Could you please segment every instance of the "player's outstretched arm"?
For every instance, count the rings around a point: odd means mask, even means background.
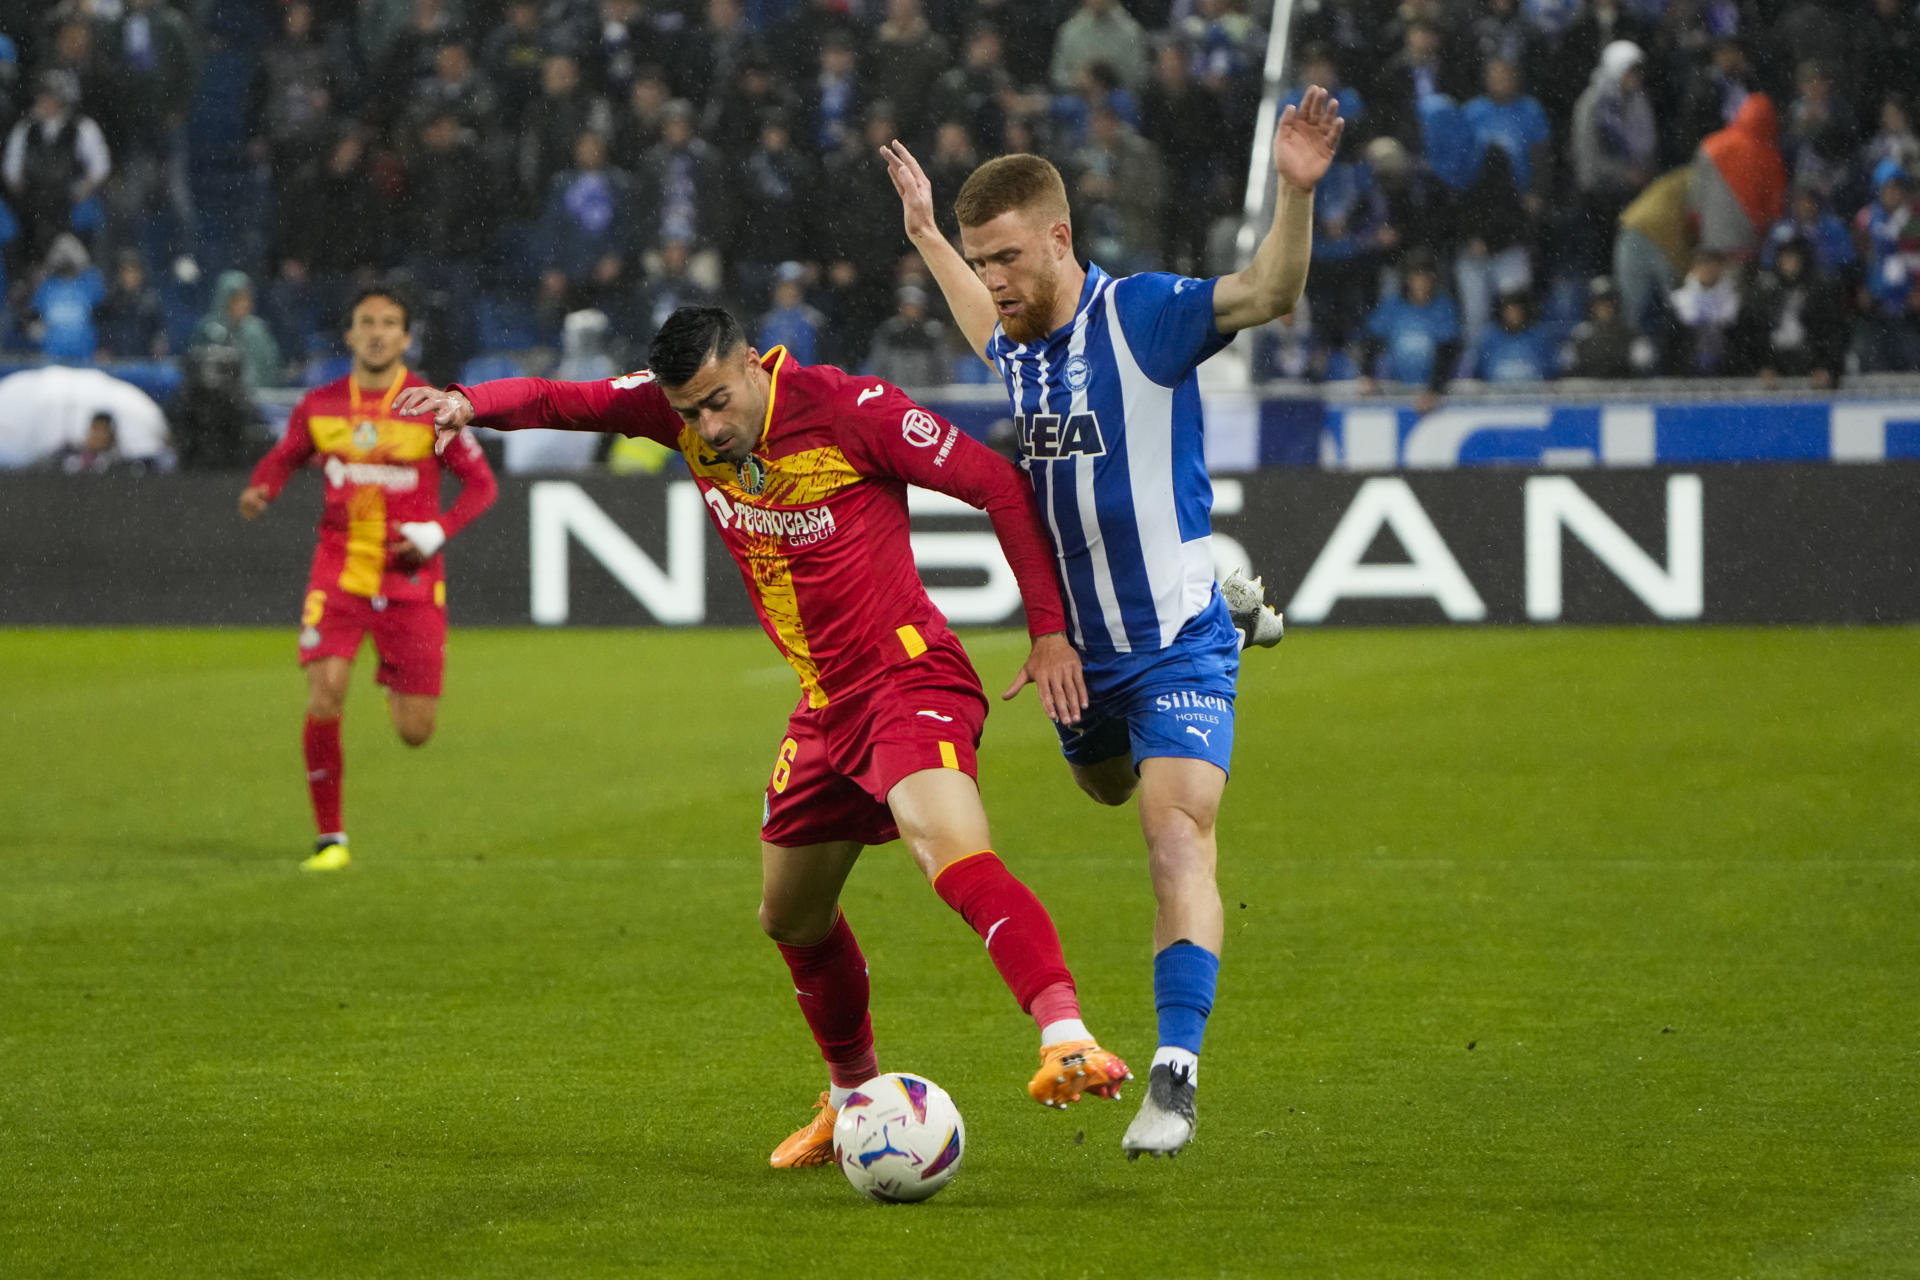
[[[977,355],[988,364],[987,346],[998,323],[998,313],[988,289],[938,229],[929,179],[905,145],[897,140],[880,149],[901,200],[906,234],[927,262],[956,322]]]
[[[1337,101],[1318,85],[1310,87],[1300,104],[1286,108],[1274,134],[1273,159],[1278,181],[1274,221],[1247,268],[1218,280],[1213,293],[1215,324],[1223,334],[1253,328],[1292,312],[1305,286],[1312,245],[1313,189],[1330,165],[1344,128]]]

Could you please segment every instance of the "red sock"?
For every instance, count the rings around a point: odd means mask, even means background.
[[[324,835],[341,832],[342,755],[339,718],[320,720],[308,715],[304,724],[303,743],[308,782],[318,833]]]
[[[1006,869],[991,850],[961,858],[940,871],[933,882],[936,892],[985,940],[992,961],[1024,1012],[1033,1012],[1037,996],[1058,984],[1073,984],[1052,921],[1038,898]]]
[[[869,1009],[869,982],[866,963],[844,913],[824,939],[809,946],[777,945],[791,972],[798,1003],[830,1069],[830,1081],[837,1086],[853,1088],[878,1074]]]

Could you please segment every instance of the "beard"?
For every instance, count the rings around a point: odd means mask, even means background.
[[[1035,277],[1032,287],[1019,312],[1003,319],[1002,326],[1008,339],[1017,344],[1028,344],[1043,341],[1051,331],[1051,319],[1057,303],[1059,280],[1058,273],[1050,262]]]

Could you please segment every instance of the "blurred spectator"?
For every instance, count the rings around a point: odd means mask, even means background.
[[[771,43],[780,53],[788,77],[792,83],[799,84],[813,77],[820,68],[822,52],[830,39],[840,38],[852,43],[860,34],[859,21],[849,12],[844,0],[800,0],[776,30]]]
[[[756,297],[765,295],[777,263],[812,259],[815,236],[815,202],[819,195],[817,170],[812,159],[791,145],[787,120],[776,112],[763,121],[759,143],[738,167],[738,192],[733,205],[744,212],[736,249],[736,275],[742,296]]]
[[[1453,257],[1462,202],[1424,166],[1417,165],[1397,140],[1381,136],[1367,144],[1364,153],[1385,221],[1372,232],[1372,244],[1382,254],[1396,256],[1417,248],[1425,250],[1437,260]]]
[[[697,104],[710,105],[736,80],[741,66],[754,49],[755,36],[748,22],[742,0],[707,0],[703,25],[695,37],[685,42],[686,61],[679,69],[684,96]]]
[[[954,120],[942,123],[936,132],[933,153],[924,167],[934,196],[936,222],[949,240],[956,239],[959,230],[952,199],[981,161],[965,123]]]
[[[1147,76],[1148,41],[1142,26],[1115,0],[1082,0],[1077,10],[1057,29],[1048,77],[1056,93],[1074,93],[1082,69],[1091,62],[1102,62],[1112,68],[1123,85],[1131,88],[1143,85]]]
[[[1330,347],[1343,347],[1372,304],[1381,240],[1392,243],[1393,229],[1385,222],[1386,203],[1374,181],[1373,168],[1367,163],[1337,157],[1316,189],[1313,207],[1315,226],[1306,291],[1319,327]],[[1368,149],[1369,159],[1407,167],[1405,152],[1389,139],[1380,139]],[[1390,142],[1394,152],[1375,152],[1374,146]]]
[[[1845,281],[1854,275],[1857,256],[1851,233],[1845,222],[1827,208],[1818,189],[1812,185],[1796,184],[1790,196],[1787,216],[1773,226],[1761,255],[1761,266],[1771,268],[1778,245],[1791,238],[1803,239],[1810,247],[1815,268],[1830,281]]]
[[[382,52],[366,49],[371,102],[367,109],[382,125],[393,120],[416,85],[433,76],[435,59],[442,46],[461,39],[463,25],[456,0],[405,0],[405,19]],[[384,0],[368,0],[370,6],[380,5]]]
[[[1292,312],[1255,330],[1251,362],[1253,379],[1256,383],[1282,379],[1300,381],[1320,382],[1330,377],[1329,354],[1314,332],[1311,306],[1304,296]]]
[[[1487,383],[1530,383],[1550,380],[1557,375],[1557,357],[1552,337],[1534,318],[1531,300],[1524,291],[1511,291],[1500,295],[1498,306],[1498,324],[1482,338],[1475,357],[1474,376]]]
[[[1674,169],[1654,181],[1621,213],[1612,253],[1614,279],[1619,288],[1621,313],[1626,323],[1637,333],[1651,333],[1657,313],[1665,310],[1659,301],[1675,286],[1691,264],[1696,236],[1691,217],[1689,194],[1696,171],[1690,166]]]
[[[1544,206],[1551,179],[1551,129],[1545,112],[1538,100],[1522,91],[1517,66],[1503,59],[1492,59],[1485,64],[1485,94],[1468,102],[1463,111],[1477,148],[1483,152],[1491,146],[1505,151],[1515,183],[1531,214],[1537,215]]]
[[[517,168],[523,209],[538,213],[550,191],[554,177],[571,162],[578,138],[585,132],[609,133],[611,118],[604,105],[582,86],[577,60],[566,54],[550,54],[542,64],[540,97],[526,111],[517,145]]]
[[[724,154],[738,154],[754,144],[758,137],[761,122],[769,111],[777,111],[790,121],[799,121],[803,114],[800,100],[777,75],[773,62],[763,53],[753,52],[741,61],[731,90],[718,93],[708,102],[704,115],[703,135]]]
[[[1910,172],[1920,163],[1920,136],[1916,136],[1912,122],[1908,99],[1898,94],[1889,94],[1880,102],[1879,129],[1862,148],[1859,159],[1862,168],[1869,174],[1880,161],[1890,159]]]
[[[1489,64],[1497,61],[1508,64],[1520,82],[1531,85],[1541,82],[1551,70],[1544,62],[1545,47],[1539,32],[1523,17],[1518,0],[1481,0],[1478,13],[1468,24],[1467,46],[1475,58],[1483,81]],[[1341,100],[1344,116],[1347,101],[1343,95]]]
[[[1810,243],[1790,237],[1777,245],[1773,268],[1759,275],[1753,288],[1751,306],[1753,340],[1758,349],[1750,359],[1764,379],[1805,377],[1816,390],[1838,386],[1850,343],[1851,320],[1842,288],[1819,272]]]
[[[639,73],[628,91],[625,107],[618,112],[614,121],[610,153],[615,163],[630,172],[637,172],[645,155],[663,138],[666,119],[666,108],[672,99],[670,88],[660,68],[651,65]]]
[[[976,21],[994,26],[1000,34],[1008,71],[1015,83],[1025,86],[1042,84],[1047,80],[1054,50],[1058,9],[1053,5],[1033,3],[1029,0],[974,0],[973,13]]]
[[[112,166],[106,141],[96,121],[77,112],[78,84],[69,73],[49,72],[39,78],[31,112],[12,128],[0,159],[0,172],[22,226],[25,254],[34,261],[43,257],[55,238],[74,227],[76,210],[86,207],[106,181]]]
[[[1053,141],[1061,151],[1070,151],[1084,145],[1088,137],[1092,113],[1104,107],[1113,110],[1128,127],[1137,127],[1140,116],[1137,101],[1111,66],[1097,61],[1083,65],[1078,74],[1075,94],[1053,96],[1050,101],[1053,120]]]
[[[1597,277],[1589,286],[1586,319],[1572,331],[1567,357],[1567,373],[1569,377],[1595,379],[1622,379],[1650,374],[1657,363],[1652,341],[1636,333],[1621,313],[1620,294],[1609,277]]]
[[[909,390],[941,386],[952,380],[946,325],[928,315],[926,290],[909,284],[897,290],[897,311],[876,330],[865,372]]]
[[[832,214],[822,219],[821,247],[827,267],[827,309],[833,323],[833,350],[823,353],[823,359],[856,366],[874,329],[893,309],[896,265],[903,255],[899,199],[878,156],[879,149],[898,134],[888,103],[877,102],[869,109],[863,138],[857,137],[825,160],[822,188],[831,194]],[[941,197],[950,203],[956,191]]]
[[[1461,352],[1461,330],[1453,300],[1439,294],[1437,263],[1423,250],[1409,252],[1402,264],[1402,295],[1385,297],[1366,321],[1361,363],[1363,380],[1369,392],[1378,390],[1378,379],[1423,387],[1426,393],[1418,400],[1423,412],[1433,407],[1434,397],[1450,383]]]
[[[511,474],[574,472],[590,469],[607,440],[597,433],[538,428],[504,433],[504,469]],[[553,376],[559,380],[573,382],[606,381],[619,373],[607,349],[611,335],[608,315],[592,308],[567,314],[562,325],[562,356]]]
[[[1461,194],[1459,207],[1472,213],[1460,229],[1462,238],[1454,262],[1454,275],[1465,344],[1469,350],[1477,350],[1490,327],[1494,298],[1527,291],[1532,285],[1532,224],[1504,148],[1496,146],[1487,148],[1474,183]]]
[[[1072,207],[1077,245],[1092,259],[1107,265],[1118,276],[1150,268],[1161,246],[1160,216],[1165,192],[1159,156],[1153,146],[1124,125],[1110,107],[1100,107],[1093,113],[1089,138],[1070,158],[1065,174]]]
[[[1228,132],[1226,118],[1214,96],[1194,83],[1186,50],[1174,43],[1165,43],[1156,54],[1154,79],[1141,97],[1142,136],[1155,147],[1165,164],[1167,185],[1172,197],[1165,202],[1163,243],[1157,248],[1161,264],[1169,269],[1199,274],[1204,270],[1206,245],[1213,219],[1227,207],[1228,171],[1233,159],[1226,151]]]
[[[666,109],[662,139],[644,158],[637,176],[643,208],[642,242],[682,241],[690,247],[692,275],[710,290],[719,288],[722,266],[717,246],[730,232],[730,211],[726,202],[725,158],[695,133],[693,108],[683,100],[674,100]]]
[[[1851,105],[1837,92],[1830,68],[1815,59],[1801,62],[1796,75],[1798,93],[1789,105],[1784,129],[1779,131],[1778,144],[1795,176],[1801,179],[1816,181],[1824,191],[1833,192],[1846,180],[1847,167],[1859,142]]]
[[[1445,55],[1440,30],[1429,20],[1418,18],[1406,25],[1400,49],[1377,71],[1368,100],[1370,112],[1368,134],[1375,136],[1392,136],[1412,155],[1426,155],[1429,143],[1422,122],[1422,107],[1436,95],[1457,101],[1464,96],[1463,89],[1471,84],[1458,62]]]
[[[71,76],[78,92],[76,102],[99,122],[108,135],[110,147],[117,143],[120,112],[114,81],[115,64],[110,23],[97,16],[88,16],[72,6],[60,6],[53,13],[68,15],[54,23],[50,51],[38,68],[41,73],[62,72]]]
[[[1553,83],[1546,85],[1549,109],[1564,120],[1568,102],[1578,103],[1572,95],[1583,95],[1581,86],[1605,61],[1608,48],[1627,42],[1640,54],[1659,47],[1658,34],[1651,23],[1618,0],[1588,0],[1587,4],[1574,6],[1575,16],[1559,40]],[[1650,158],[1645,162],[1649,167],[1658,162]]]
[[[449,40],[438,47],[433,56],[433,73],[413,90],[406,117],[417,126],[442,113],[452,112],[459,126],[477,140],[490,134],[497,122],[497,105],[494,93],[484,74],[476,68],[468,45],[456,40]]]
[[[63,233],[54,240],[45,263],[45,274],[31,297],[37,348],[51,361],[73,364],[91,362],[96,354],[97,338],[94,310],[104,297],[105,287],[99,271],[91,263],[84,245],[72,233]]]
[[[803,83],[805,122],[802,129],[803,144],[818,156],[836,151],[856,134],[866,91],[859,75],[857,54],[851,38],[839,33],[830,33],[825,39],[816,73]]]
[[[114,419],[111,413],[101,411],[92,416],[84,440],[78,445],[65,445],[51,458],[51,464],[66,475],[98,475],[126,469],[131,465],[119,448]]]
[[[98,357],[104,360],[142,360],[163,358],[168,350],[165,320],[159,295],[147,282],[144,263],[137,249],[122,249],[116,257],[114,282],[95,311],[95,323],[99,336]]]
[[[606,139],[589,130],[576,139],[574,168],[555,176],[537,236],[543,268],[540,291],[540,311],[552,324],[563,312],[608,303],[635,261],[635,189],[631,176],[608,165]]]
[[[1916,284],[1920,282],[1920,212],[1915,209],[1908,172],[1891,160],[1882,160],[1873,172],[1873,200],[1855,217],[1855,234],[1860,246],[1866,276],[1860,299],[1861,320],[1854,339],[1862,373],[1920,370],[1920,330],[1916,321]]]
[[[1679,116],[1669,135],[1669,156],[1676,162],[1688,155],[1708,135],[1728,126],[1757,83],[1744,45],[1738,38],[1726,37],[1715,41],[1709,60],[1695,68],[1684,89]]]
[[[761,316],[756,329],[756,345],[763,353],[777,346],[785,349],[798,364],[814,364],[818,359],[821,332],[828,322],[823,314],[806,302],[805,295],[806,270],[797,261],[780,264],[775,274],[771,292],[771,308]]]
[[[993,150],[1002,130],[1004,115],[1003,101],[1015,88],[1004,63],[1001,37],[997,28],[983,21],[973,28],[966,43],[963,62],[943,72],[934,83],[929,111],[936,122],[962,121],[969,129],[974,145],[983,150]],[[936,187],[936,203],[941,198]]]
[[[635,334],[640,344],[638,355],[644,360],[653,335],[677,309],[684,306],[717,305],[716,295],[693,279],[689,272],[690,258],[689,248],[685,241],[669,240],[648,254],[647,277],[637,294]]]
[[[432,320],[435,337],[445,339],[444,349],[435,353],[447,367],[456,368],[476,353],[472,320],[478,305],[482,275],[495,240],[493,220],[506,194],[498,185],[497,169],[487,163],[460,109],[446,101],[425,117],[407,159],[404,195],[398,205],[407,270],[423,293],[421,313]]]
[[[540,94],[546,49],[539,0],[510,0],[506,7],[504,20],[487,35],[481,49],[480,64],[495,92],[500,119],[517,129],[528,106]]]
[[[1739,261],[1750,261],[1757,253],[1762,239],[1784,211],[1786,171],[1777,143],[1778,122],[1769,96],[1757,92],[1745,100],[1731,125],[1704,138],[1695,157],[1688,202],[1698,229],[1699,248]]]
[[[1746,367],[1735,338],[1746,302],[1737,274],[1720,254],[1705,249],[1696,252],[1690,271],[1670,297],[1672,316],[1667,363],[1669,371],[1684,376],[1736,376],[1754,371]]]
[[[1643,86],[1644,54],[1638,45],[1621,39],[1607,45],[1592,73],[1591,83],[1575,105],[1570,140],[1571,160],[1580,202],[1585,260],[1591,263],[1603,258],[1609,233],[1621,211],[1652,179],[1658,156],[1658,136],[1651,104]]]
[[[1315,43],[1307,46],[1300,55],[1300,69],[1293,86],[1280,100],[1280,107],[1299,106],[1310,86],[1319,85],[1338,101],[1349,139],[1370,137],[1366,104],[1358,85],[1348,82],[1333,51],[1327,44]]]
[[[1193,0],[1191,9],[1174,29],[1193,56],[1195,77],[1216,95],[1226,99],[1249,88],[1263,63],[1266,43],[1264,31],[1237,0]],[[1129,82],[1138,88],[1140,79]]]
[[[932,123],[927,115],[930,96],[941,74],[954,63],[946,41],[929,26],[920,0],[886,0],[886,20],[878,27],[868,48],[869,80],[873,93],[893,103],[902,137],[924,142]]]
[[[1851,83],[1861,103],[1878,104],[1892,96],[1911,97],[1920,87],[1920,25],[1916,21],[1914,6],[1904,0],[1868,0],[1863,11],[1854,15],[1849,24],[1852,34]]]
[[[366,272],[385,261],[387,223],[368,160],[366,141],[360,129],[348,128],[341,131],[320,161],[302,166],[287,185],[276,207],[271,252],[282,278],[303,285],[311,279],[321,295],[316,300],[324,317],[317,325],[331,333],[349,276]]]
[[[323,34],[315,25],[313,7],[304,0],[296,0],[285,7],[281,36],[260,54],[251,90],[248,119],[255,130],[253,145],[255,159],[270,162],[277,177],[284,179],[317,156],[327,146],[336,129],[331,115],[346,68],[338,63]]]
[[[130,240],[136,219],[145,216],[161,198],[176,223],[169,253],[193,253],[196,228],[188,171],[187,116],[195,100],[200,70],[197,42],[186,20],[161,0],[125,0],[125,8],[112,33],[119,121],[117,137],[119,179],[109,191],[116,218]]]
[[[263,320],[254,313],[255,298],[251,280],[243,271],[229,270],[221,273],[216,282],[210,308],[192,333],[189,350],[229,348],[235,353],[238,380],[244,390],[278,386],[284,382],[280,348]]]
[[[639,0],[598,0],[594,38],[586,42],[587,63],[583,70],[595,92],[612,101],[625,101],[644,63],[673,64],[676,60],[678,42],[648,19]]]
[[[223,322],[200,325],[181,359],[182,383],[166,409],[183,469],[236,469],[250,464],[258,452],[251,435],[262,418],[243,377],[243,359],[236,329]]]

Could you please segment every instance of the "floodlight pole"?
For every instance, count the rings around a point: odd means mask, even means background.
[[[1274,0],[1263,78],[1263,93],[1258,111],[1241,224],[1235,242],[1236,268],[1243,269],[1250,263],[1271,220],[1276,180],[1270,167],[1273,132],[1280,114],[1279,101],[1286,88],[1285,76],[1290,28],[1295,0]]]

